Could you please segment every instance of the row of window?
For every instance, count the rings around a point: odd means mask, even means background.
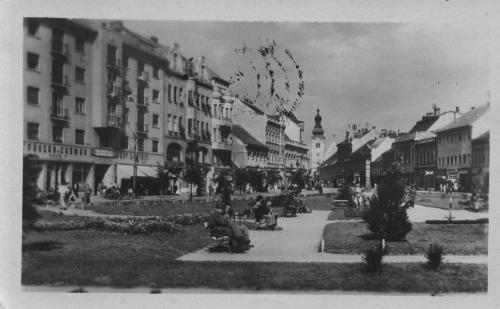
[[[28,22],[27,29],[28,35],[35,37],[39,37],[39,33],[40,23],[38,22],[33,20],[29,20]],[[81,53],[84,54],[85,52],[85,40],[82,36],[77,36],[74,38],[75,42],[74,47],[75,52]],[[60,30],[56,29],[54,29],[52,35],[52,40],[54,41],[58,41],[62,42],[64,37],[64,32]]]
[[[108,45],[108,63],[111,64],[117,64],[116,53],[116,47],[112,45]],[[142,60],[137,60],[137,69],[138,75],[142,74],[144,72],[148,73],[147,72],[145,66],[145,62],[141,61]],[[152,65],[152,74],[153,78],[157,79],[161,78],[159,76],[159,67],[154,65]],[[129,69],[130,68],[129,63],[129,58],[128,56],[124,56],[123,63],[123,67],[127,69]]]
[[[39,140],[39,123],[29,122],[27,124],[27,136],[29,140]],[[52,126],[52,141],[55,143],[64,143],[64,128],[60,126]],[[74,143],[77,145],[85,145],[85,130],[75,129],[74,132]],[[151,151],[154,153],[158,153],[159,149],[159,140],[155,139],[152,139],[152,146]],[[139,138],[137,141],[137,150],[143,152],[144,150],[144,139]],[[128,137],[124,136],[122,140],[122,145],[124,149],[128,149]]]
[[[459,143],[463,141],[469,140],[472,138],[471,137],[470,133],[464,132],[457,132],[459,133],[448,134],[442,135],[438,137],[438,143],[441,144],[446,144]]]
[[[39,123],[29,122],[27,124],[27,138],[30,140],[39,140]],[[56,143],[63,143],[63,139],[64,135],[63,136],[64,128],[61,126],[52,126],[52,141]],[[74,140],[75,144],[81,145],[85,145],[85,130],[75,129],[74,134]]]
[[[471,155],[469,154],[464,154],[460,155],[451,156],[443,157],[438,157],[438,165],[453,165],[470,164],[471,162]]]
[[[27,101],[29,104],[38,105],[40,104],[39,95],[40,89],[36,87],[27,86]],[[75,107],[74,109],[76,114],[86,114],[85,103],[85,98],[75,97]],[[52,95],[52,106],[62,111],[64,107],[63,104],[63,97],[61,94],[53,92]]]
[[[63,81],[64,71],[64,63],[54,60],[52,63],[52,81],[61,84],[67,81]],[[39,59],[41,57],[37,54],[28,51],[27,56],[27,69],[39,72],[40,70],[39,63]],[[85,69],[81,67],[75,66],[74,77],[74,82],[85,83]]]
[[[427,152],[423,153],[417,153],[416,156],[416,164],[418,165],[431,164],[435,163],[434,160],[434,153],[432,152]]]

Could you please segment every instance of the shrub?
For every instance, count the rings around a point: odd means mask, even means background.
[[[412,227],[407,215],[406,209],[400,206],[405,196],[405,187],[401,179],[401,172],[398,166],[394,165],[390,171],[385,172],[377,189],[377,195],[373,197],[369,204],[368,208],[361,218],[368,224],[368,229],[371,231],[380,239],[384,238],[390,241],[401,241],[405,239],[407,234],[411,231]]]
[[[364,271],[368,273],[372,273],[381,272],[382,268],[382,259],[385,254],[386,254],[387,250],[387,249],[383,250],[381,244],[380,244],[376,246],[376,247],[368,249],[364,256],[363,255],[363,260],[365,263]]]
[[[36,184],[38,176],[41,170],[41,166],[40,161],[37,161],[38,157],[34,155],[27,155],[23,157],[23,182],[22,193],[23,197],[22,202],[22,216],[23,238],[25,232],[30,229],[40,216],[36,210],[34,206],[37,198],[37,186]]]
[[[165,233],[174,233],[180,230],[180,226],[172,222],[171,219],[162,217],[115,217],[109,218],[93,217],[87,220],[74,220],[46,223],[38,223],[34,226],[40,230],[55,230],[60,231],[81,230],[92,229],[100,231],[121,233],[128,234],[149,234],[162,232]]]
[[[348,201],[352,200],[353,194],[351,187],[346,183],[342,185],[340,192],[336,199],[344,200],[348,200]]]
[[[427,258],[427,262],[426,264],[429,269],[435,270],[439,268],[439,267],[442,263],[444,258],[443,257],[444,254],[443,247],[438,244],[431,244],[425,254],[426,260]]]

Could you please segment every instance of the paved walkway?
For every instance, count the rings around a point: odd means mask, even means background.
[[[204,249],[181,256],[178,260],[189,261],[217,261],[274,262],[318,262],[341,263],[357,263],[362,262],[362,255],[347,255],[341,254],[319,253],[320,241],[325,224],[337,222],[335,221],[327,221],[329,211],[318,211],[307,214],[302,214],[295,218],[279,218],[278,224],[284,229],[280,231],[248,231],[254,247],[244,254],[212,253],[208,252]],[[431,219],[443,219],[449,213],[443,209],[430,208],[417,205],[409,211],[410,222],[421,222]],[[456,263],[487,263],[487,256],[461,256],[449,255],[445,257],[445,262]],[[384,261],[389,263],[408,262],[425,262],[425,257],[421,255],[384,256]],[[475,219],[487,217],[486,213],[474,213],[466,211],[455,211],[452,215],[458,219]]]

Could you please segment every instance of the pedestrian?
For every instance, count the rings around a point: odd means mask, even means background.
[[[131,199],[133,198],[133,188],[131,187],[129,187],[127,191],[128,195],[128,198]]]
[[[82,209],[85,209],[86,206],[91,205],[90,199],[91,191],[90,186],[87,184],[85,184],[84,187],[82,202]]]
[[[70,194],[68,200],[70,204],[70,208],[75,208],[75,206],[77,199],[77,194],[75,192],[74,186],[72,186],[70,190]]]
[[[214,193],[214,189],[211,183],[209,186],[209,196],[212,196]]]
[[[59,187],[58,191],[59,195],[59,199],[60,207],[61,209],[66,210],[67,208],[65,200],[66,196],[66,195],[69,191],[69,190],[65,184],[63,182]]]

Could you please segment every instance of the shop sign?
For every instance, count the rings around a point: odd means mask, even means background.
[[[426,169],[425,174],[426,175],[434,175],[434,171],[427,171]]]
[[[462,169],[457,172],[460,174],[469,174],[469,170],[467,169]]]
[[[457,177],[457,171],[455,170],[449,170],[447,173],[448,180],[449,179],[456,179]]]

